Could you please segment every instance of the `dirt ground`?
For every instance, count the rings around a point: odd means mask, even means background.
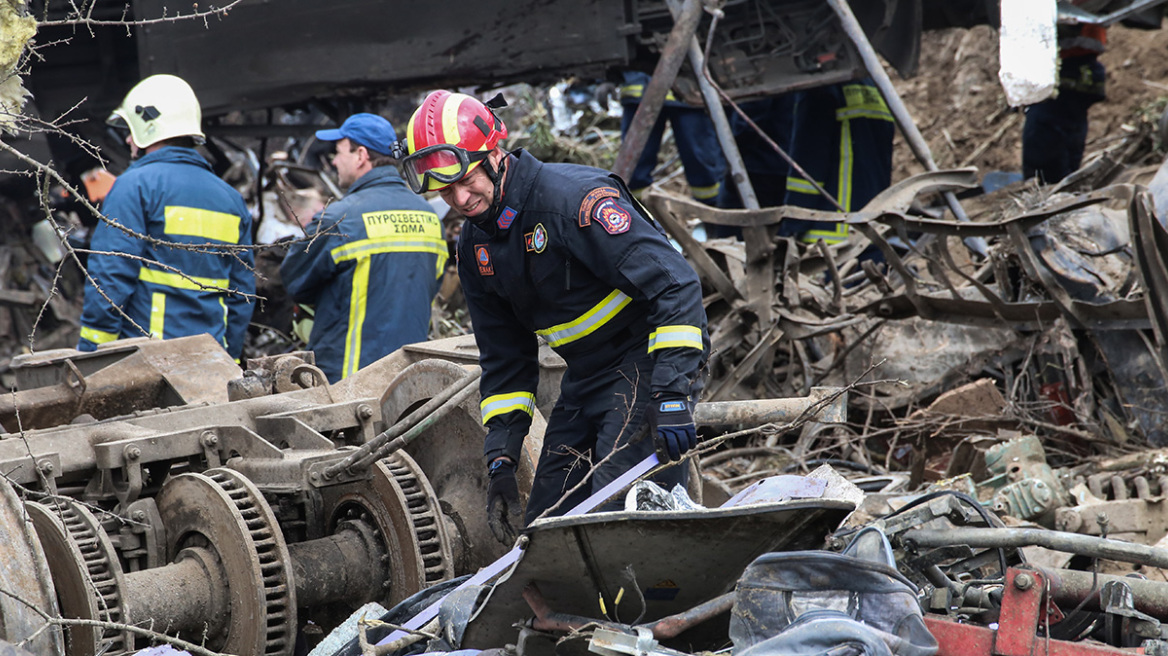
[[[951,29],[926,33],[922,41],[919,73],[907,81],[892,73],[893,81],[941,168],[976,166],[982,174],[992,170],[1020,171],[1023,112],[1009,107],[998,79],[998,31],[984,25],[970,29]],[[1168,30],[1140,31],[1117,25],[1108,30],[1108,50],[1100,57],[1107,71],[1107,100],[1090,109],[1090,128],[1084,163],[1126,131],[1142,112],[1146,118],[1152,108],[1162,108],[1168,93]],[[898,132],[894,155],[893,182],[923,170]],[[1156,111],[1150,120],[1154,122],[1160,113]]]

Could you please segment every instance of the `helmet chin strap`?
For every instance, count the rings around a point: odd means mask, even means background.
[[[493,201],[486,211],[474,217],[467,217],[478,227],[492,236],[497,232],[496,221],[503,208],[502,197],[502,184],[506,170],[506,162],[508,155],[505,154],[498,167],[492,166],[489,158],[483,161],[482,165],[484,172],[493,183]]]

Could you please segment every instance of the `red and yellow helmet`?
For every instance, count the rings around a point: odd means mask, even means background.
[[[468,95],[442,90],[430,93],[411,117],[406,130],[407,155],[401,160],[404,177],[414,193],[440,190],[461,179],[476,168],[507,134],[507,128],[486,104]]]

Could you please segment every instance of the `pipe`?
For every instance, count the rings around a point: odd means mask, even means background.
[[[378,452],[385,446],[387,451],[395,451],[422,432],[460,403],[472,392],[477,390],[477,385],[471,386],[480,380],[482,369],[476,365],[443,391],[385,431],[359,447],[342,459],[324,469],[323,476],[327,479],[331,479],[343,471],[352,474],[387,454]],[[391,447],[390,442],[410,429],[420,425],[420,429],[412,432],[408,440],[404,439],[396,448]],[[411,369],[424,363],[420,362],[408,367],[399,374],[397,380],[409,375]],[[450,403],[457,395],[458,403]],[[423,418],[429,420],[419,424]]]
[[[819,387],[813,389],[809,396],[801,398],[787,398],[721,402],[700,402],[695,405],[694,416],[696,424],[706,426],[721,426],[747,424],[759,425],[769,423],[779,424],[792,422],[836,394],[835,398],[817,409],[814,414],[819,423],[843,423],[848,394],[839,388]]]
[[[1059,605],[1068,606],[1077,605],[1090,597],[1083,607],[1092,610],[1099,610],[1099,596],[1096,594],[1106,582],[1116,581],[1128,586],[1132,592],[1134,609],[1162,620],[1168,620],[1168,583],[1151,580],[1081,571],[1030,566],[1040,572],[1050,584],[1050,594],[1053,601]]]
[[[617,630],[621,630],[621,626],[615,623],[600,621],[592,618],[564,613],[553,612],[535,583],[529,583],[523,588],[522,595],[535,617],[532,623],[532,628],[542,631],[555,631],[567,633],[579,630],[591,624],[596,624]]]
[[[732,591],[705,602],[687,611],[669,616],[643,626],[651,630],[655,639],[662,640],[676,637],[688,629],[703,623],[731,610],[735,601],[736,593]]]
[[[846,0],[826,0],[837,15],[844,30],[856,46],[868,73],[873,79],[895,119],[915,156],[928,171],[935,171],[939,170],[933,159],[927,143],[919,131],[907,109],[894,87],[877,54],[868,39]],[[944,192],[945,200],[956,218],[960,221],[969,220],[953,192]]]
[[[676,77],[686,53],[686,45],[695,34],[702,12],[701,0],[686,0],[661,54],[650,81],[644,90],[641,100],[623,140],[612,171],[623,179],[628,179],[641,155],[649,134],[656,122],[666,95]]]
[[[1005,528],[963,528],[941,529],[915,529],[904,532],[900,537],[903,543],[914,548],[933,548],[964,544],[976,548],[1017,548],[1027,546],[1040,546],[1062,552],[1163,568],[1168,566],[1168,550],[1103,538],[1043,529]]]
[[[477,378],[444,402],[439,407],[404,434],[386,443],[358,462],[353,465],[352,470],[360,470],[381,459],[403,448],[428,430],[438,422],[454,408],[459,406],[470,397],[478,393],[480,388]]]
[[[536,617],[532,622],[532,628],[543,631],[556,631],[566,633],[579,630],[589,625],[601,625],[624,632],[627,627],[618,623],[602,621],[592,618],[564,613],[554,612],[547,603],[541,592],[533,582],[523,587],[522,596]],[[687,611],[666,617],[649,624],[639,625],[651,630],[655,639],[662,640],[675,637],[690,628],[694,627],[730,610],[734,604],[735,592],[729,592],[699,605]]]

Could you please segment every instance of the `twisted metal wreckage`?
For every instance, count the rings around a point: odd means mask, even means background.
[[[15,357],[16,391],[0,400],[0,649],[38,654],[124,654],[148,647],[163,633],[191,652],[291,655],[316,642],[315,655],[480,650],[532,656],[589,652],[641,656],[730,650],[746,654],[895,654],[902,656],[1167,653],[1168,551],[1160,547],[1168,531],[1166,453],[1148,452],[1054,469],[1034,428],[1057,435],[1162,446],[1168,240],[1164,225],[1168,169],[1146,184],[1114,183],[1119,171],[1104,158],[1052,190],[1018,186],[984,198],[968,218],[954,193],[977,185],[973,171],[932,171],[897,184],[857,213],[826,214],[785,207],[722,212],[656,191],[646,201],[704,278],[715,348],[711,385],[695,416],[705,435],[770,432],[764,452],[783,452],[783,440],[825,443],[839,456],[861,459],[847,420],[867,416],[861,439],[874,437],[873,413],[926,418],[917,461],[903,462],[891,446],[883,467],[859,462],[879,475],[846,478],[827,465],[807,475],[757,476],[734,495],[710,475],[695,477],[688,496],[635,484],[625,511],[538,520],[510,551],[493,540],[484,520],[477,353],[469,336],[408,346],[335,385],[328,385],[307,352],[253,359],[244,373],[208,338],[119,341],[87,354],[65,349]],[[809,248],[770,238],[768,228],[786,217],[845,222],[861,235],[841,246]],[[544,346],[537,414],[519,471],[525,488],[564,364]],[[743,244],[694,241],[685,223],[691,219],[745,228]],[[1083,570],[1099,560],[1125,563],[1161,581]],[[1017,411],[1024,402],[1043,401],[1043,423]],[[781,398],[733,402],[754,387]],[[958,221],[928,205],[938,193]],[[863,261],[870,246],[882,253],[885,267]],[[917,493],[930,470],[944,480]],[[710,439],[705,469],[722,454]],[[994,198],[1011,204],[1008,217],[990,203]],[[956,390],[958,381],[991,374]]]

